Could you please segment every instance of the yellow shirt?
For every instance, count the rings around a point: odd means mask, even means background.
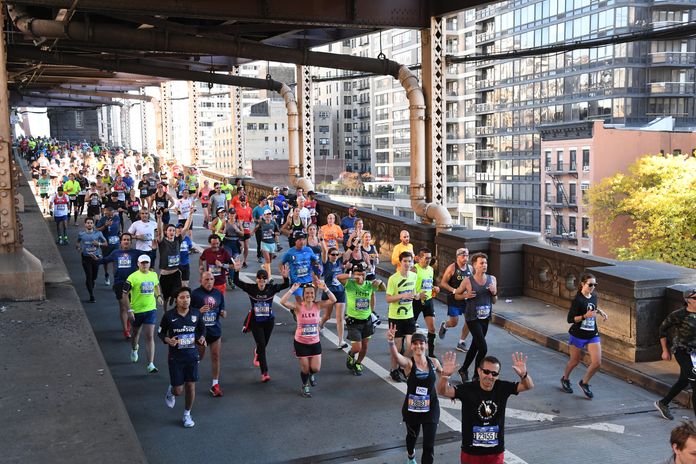
[[[409,243],[407,245],[403,245],[400,241],[394,248],[392,254],[391,261],[394,266],[398,266],[399,262],[399,256],[402,252],[407,251],[414,255],[413,248],[413,244]]]

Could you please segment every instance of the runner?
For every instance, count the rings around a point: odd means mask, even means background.
[[[132,235],[128,232],[121,234],[120,241],[120,248],[111,252],[111,253],[98,261],[97,264],[107,264],[111,262],[115,263],[113,290],[119,305],[120,320],[122,325],[124,338],[130,339],[130,324],[128,316],[128,299],[124,297],[123,287],[125,282],[130,275],[138,270],[137,259],[143,252],[139,250],[131,249]]]
[[[240,241],[241,247],[242,247],[243,263],[242,267],[247,269],[247,259],[249,251],[249,240],[251,236],[253,223],[252,210],[247,204],[246,196],[241,196],[239,202],[239,206],[235,208],[239,222],[241,221],[243,227],[244,235]]]
[[[298,231],[294,233],[295,245],[286,252],[281,261],[280,266],[281,273],[285,265],[289,266],[290,283],[309,284],[313,283],[312,268],[312,264],[319,264],[316,256],[310,248],[306,246],[306,242],[307,234],[301,231]],[[295,291],[296,303],[298,305],[303,301],[302,290]]]
[[[131,339],[131,350],[130,360],[134,363],[138,362],[139,339],[144,327],[146,343],[146,350],[148,358],[147,373],[157,373],[158,369],[154,366],[154,354],[155,350],[154,339],[154,328],[157,317],[157,303],[163,304],[157,274],[149,269],[151,261],[149,254],[141,254],[138,258],[138,269],[127,278],[123,286],[123,292],[129,299],[128,315],[134,330]]]
[[[210,202],[210,198],[214,191],[210,187],[209,180],[205,179],[203,185],[198,191],[197,195],[200,201],[203,212],[203,228],[207,229],[210,218],[210,212],[209,208]]]
[[[209,230],[216,235],[223,241],[225,234],[224,232],[226,224],[225,211],[221,206],[216,210],[214,219],[209,223]]]
[[[338,248],[338,241],[343,239],[343,232],[340,227],[336,223],[336,218],[335,214],[331,213],[327,215],[327,224],[321,226],[319,230],[319,237],[325,241],[328,248]]]
[[[158,335],[163,342],[169,346],[168,353],[168,361],[170,377],[170,383],[165,396],[165,403],[170,408],[175,407],[175,397],[181,395],[185,389],[185,408],[183,418],[183,425],[187,428],[193,427],[195,423],[190,416],[195,397],[195,383],[198,379],[199,354],[196,348],[196,344],[204,347],[206,343],[204,323],[199,313],[194,309],[190,308],[191,298],[191,292],[189,288],[180,288],[175,295],[176,307],[164,314],[160,323]]]
[[[178,235],[183,237],[180,247],[180,258],[179,269],[181,272],[182,287],[189,287],[190,271],[190,253],[199,253],[203,251],[200,248],[194,245],[189,235],[182,235],[181,229],[183,229],[183,225],[177,225],[177,231]]]
[[[416,293],[415,288],[417,278],[415,274],[410,272],[413,260],[413,254],[405,250],[399,257],[399,266],[396,273],[389,277],[387,288],[386,302],[389,303],[388,316],[390,325],[394,324],[396,328],[396,345],[399,352],[404,348],[404,353],[410,353],[410,346],[411,336],[415,333],[416,329],[413,313],[413,301],[422,297],[422,292]],[[406,382],[407,378],[404,372],[392,358],[390,376],[396,382]]]
[[[247,317],[249,322],[246,330],[252,332],[256,345],[253,363],[261,369],[261,383],[270,381],[266,351],[275,323],[275,315],[273,309],[273,299],[276,294],[290,286],[287,267],[280,272],[283,278],[283,284],[276,284],[269,281],[267,272],[261,268],[256,274],[256,285],[241,281],[238,274],[241,267],[241,261],[235,261],[234,283],[250,297],[251,308]]]
[[[97,220],[95,228],[103,234],[107,242],[107,247],[104,251],[104,255],[110,255],[118,246],[120,241],[119,237],[120,225],[120,220],[118,216],[114,214],[113,208],[109,206],[104,208],[104,216]],[[105,281],[105,285],[109,286],[111,285],[109,272],[108,268],[108,264],[104,263]]]
[[[236,211],[233,207],[228,210],[228,217],[224,227],[223,246],[228,252],[231,257],[236,260],[241,252],[241,248],[240,241],[244,234],[241,223],[237,220]],[[233,267],[229,272],[227,282],[231,289],[234,289],[233,276],[236,272]]]
[[[271,214],[271,209],[267,205],[265,196],[259,196],[257,205],[252,209],[252,217],[255,225],[254,230],[253,228],[257,246],[257,262],[262,263],[263,256],[261,244],[262,242],[262,230],[260,226],[264,215],[265,211],[269,211]],[[267,260],[266,263],[270,263]],[[275,245],[275,238],[274,243]]]
[[[680,374],[678,379],[664,397],[654,403],[664,419],[673,420],[673,416],[669,409],[669,404],[676,395],[688,385],[692,385],[692,391],[696,391],[696,373],[693,369],[696,352],[696,288],[689,288],[683,294],[685,306],[669,314],[659,327],[660,341],[662,349],[662,360],[669,361],[672,357],[672,352],[680,368]],[[692,401],[692,405],[696,415],[696,401]]]
[[[199,258],[199,272],[210,271],[214,277],[215,281],[214,285],[224,296],[226,289],[226,276],[229,268],[229,264],[234,262],[227,251],[220,247],[220,238],[215,234],[211,234],[208,238],[209,247],[204,250]]]
[[[85,275],[85,282],[87,290],[89,294],[89,302],[92,303],[96,302],[94,295],[94,287],[98,272],[98,264],[97,260],[102,257],[102,252],[101,247],[108,244],[102,233],[94,229],[94,221],[90,218],[85,218],[84,223],[85,229],[79,232],[76,242],[76,249],[81,252],[82,265]]]
[[[483,253],[475,253],[471,257],[474,274],[463,280],[456,292],[455,298],[462,298],[462,295],[467,295],[465,315],[465,319],[472,336],[471,346],[459,371],[463,382],[468,382],[468,370],[475,357],[476,366],[480,366],[487,353],[487,344],[485,339],[492,314],[492,309],[497,300],[497,281],[494,276],[487,274],[487,255]]]
[[[160,260],[159,264],[160,276],[159,276],[165,312],[173,302],[175,291],[182,286],[181,272],[179,268],[180,262],[180,250],[183,237],[187,235],[193,216],[189,216],[181,229],[177,229],[175,225],[171,224],[163,225],[162,220],[163,213],[157,211],[157,241]]]
[[[49,207],[52,208],[54,220],[56,225],[57,238],[56,243],[60,245],[67,245],[68,241],[66,225],[69,220],[69,200],[68,196],[64,194],[62,186],[58,186],[56,190],[56,194],[52,196],[49,201]]]
[[[301,395],[306,398],[311,398],[310,386],[317,386],[316,375],[321,369],[321,344],[319,332],[319,324],[322,310],[325,310],[336,302],[335,296],[326,286],[323,281],[319,281],[318,288],[327,293],[329,300],[315,303],[315,289],[311,284],[303,287],[301,304],[288,301],[291,295],[300,290],[301,283],[294,283],[288,292],[281,297],[280,304],[293,311],[297,319],[297,327],[294,338],[294,345],[295,353],[300,365],[302,384]]]
[[[128,198],[126,202],[127,211],[130,222],[133,223],[137,221],[139,217],[139,213],[142,208],[145,207],[142,200],[136,196],[136,190],[130,190]]]
[[[582,357],[582,350],[586,349],[590,355],[591,362],[584,376],[579,382],[579,386],[588,399],[592,399],[594,395],[590,388],[589,382],[592,377],[599,369],[601,365],[601,344],[596,322],[597,313],[606,321],[608,317],[597,305],[597,297],[594,293],[597,283],[594,275],[588,273],[581,275],[580,288],[572,302],[566,322],[572,324],[569,330],[570,337],[569,341],[570,357],[561,380],[562,390],[568,393],[573,393],[569,378],[572,371],[580,362]]]
[[[461,400],[462,406],[462,449],[460,459],[462,464],[504,464],[504,449],[505,414],[508,397],[531,389],[535,386],[528,372],[526,363],[527,358],[523,353],[517,352],[512,355],[513,364],[512,368],[520,378],[520,382],[510,382],[497,379],[501,370],[500,360],[488,355],[477,369],[479,381],[463,383],[454,387],[447,382],[456,369],[456,352],[447,352],[444,356],[441,374],[437,384],[437,393],[442,397]]]
[[[262,252],[264,261],[261,267],[266,270],[269,280],[271,277],[271,267],[273,258],[277,250],[276,245],[277,236],[278,236],[280,232],[276,223],[273,221],[271,211],[268,209],[264,209],[261,221],[257,224],[255,230],[260,237],[260,241],[257,237],[257,246]]]
[[[222,329],[221,330],[220,318],[225,318],[227,314],[225,307],[224,295],[214,287],[214,276],[209,272],[202,272],[200,279],[200,286],[191,292],[191,308],[197,310],[200,314],[203,320],[205,327],[205,336],[206,344],[198,346],[199,355],[199,359],[203,360],[206,350],[206,346],[210,347],[212,374],[212,383],[210,391],[213,397],[218,397],[223,396],[223,392],[219,384],[220,370],[220,361]]]
[[[364,264],[353,265],[351,274],[341,274],[335,278],[344,286],[346,295],[346,338],[352,343],[347,357],[346,366],[354,375],[359,376],[363,373],[362,362],[367,353],[371,336],[374,334],[375,326],[379,319],[373,316],[373,310],[370,304],[373,293],[384,285],[381,280],[374,280],[370,282],[365,280],[365,272],[366,268]]]
[[[47,172],[43,172],[40,177],[37,181],[38,192],[41,199],[42,210],[44,215],[49,214],[49,198],[50,180]]]
[[[75,176],[72,172],[68,176],[68,180],[63,184],[63,188],[64,192],[68,195],[69,201],[69,209],[73,212],[74,216],[74,225],[77,226],[77,196],[81,189],[80,183],[75,180]]]
[[[343,262],[340,251],[334,246],[327,249],[326,241],[322,239],[321,243],[322,249],[323,275],[322,276],[323,280],[336,298],[336,303],[325,311],[319,327],[323,329],[326,323],[331,316],[334,307],[336,311],[336,327],[338,338],[338,350],[347,348],[348,346],[344,339],[344,312],[346,300],[345,288],[337,277],[344,273],[344,269]],[[328,300],[328,296],[325,292],[322,296],[323,301]]]
[[[77,196],[76,205],[76,217],[82,215],[84,211],[85,202],[86,198],[86,194],[89,187],[89,182],[87,178],[82,174],[84,174],[82,170],[78,170],[75,179],[80,185],[80,189]]]
[[[342,218],[340,223],[340,227],[343,233],[343,244],[345,250],[347,248],[347,244],[348,238],[352,235],[354,231],[357,211],[357,207],[353,205],[348,208],[348,216]]]
[[[434,271],[430,264],[432,257],[432,252],[427,248],[421,248],[416,257],[416,262],[411,271],[417,275],[415,290],[421,294],[421,298],[413,301],[414,321],[417,322],[420,314],[422,314],[427,327],[428,333],[427,337],[428,355],[435,358],[435,318],[433,300],[439,291],[439,287],[433,285],[434,279]]]
[[[441,373],[442,369],[437,359],[431,359],[425,355],[425,336],[420,333],[414,334],[411,341],[413,356],[409,358],[403,356],[397,351],[395,342],[396,324],[391,324],[386,334],[392,360],[396,362],[405,373],[407,378],[407,390],[402,409],[402,417],[407,429],[406,444],[408,456],[408,464],[416,464],[415,455],[415,444],[422,426],[423,432],[423,450],[420,464],[432,464],[434,460],[434,445],[440,413],[439,403],[436,390],[437,372]]]
[[[170,223],[170,214],[169,209],[174,207],[175,201],[171,195],[165,191],[166,182],[162,181],[157,186],[157,190],[150,200],[151,204],[153,204],[155,212],[162,212],[162,221],[165,225]]]
[[[140,212],[140,219],[129,226],[128,232],[133,235],[135,242],[135,248],[149,255],[152,261],[156,256],[157,236],[157,223],[150,220],[150,214],[149,210],[144,208]]]
[[[402,230],[400,233],[400,243],[396,244],[392,251],[391,261],[393,265],[398,267],[401,253],[405,252],[410,252],[413,257],[414,255],[413,245],[410,241],[410,233],[406,230]]]
[[[284,234],[288,236],[288,241],[291,248],[295,246],[295,234],[299,232],[307,233],[304,224],[299,217],[299,210],[295,207],[288,215],[287,220],[281,229]]]
[[[462,281],[473,274],[473,269],[467,264],[469,257],[469,252],[467,248],[460,248],[456,250],[456,260],[445,269],[440,282],[440,288],[447,292],[447,303],[449,320],[443,321],[440,325],[438,334],[440,339],[444,339],[447,329],[458,326],[459,316],[464,314],[466,307],[466,301],[463,299],[456,299],[454,295],[456,289],[460,288]],[[467,350],[465,340],[469,333],[469,330],[465,322],[463,322],[459,342],[456,347],[457,351],[466,352]],[[471,295],[463,294],[464,299]]]
[[[91,184],[90,190],[88,190],[88,195],[87,216],[92,218],[96,220],[100,218],[102,204],[101,195],[98,190],[94,181]]]
[[[176,208],[178,216],[178,223],[176,224],[182,225],[198,210],[195,207],[195,197],[190,194],[188,190],[183,190],[182,198],[177,201]],[[191,226],[188,230],[188,235],[191,236]]]

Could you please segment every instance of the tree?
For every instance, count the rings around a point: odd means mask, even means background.
[[[591,229],[594,235],[601,237],[621,260],[650,259],[696,269],[696,158],[670,155],[662,156],[645,156],[630,166],[628,175],[620,173],[606,179],[589,190],[589,202],[592,219]],[[620,232],[625,224],[626,235]]]

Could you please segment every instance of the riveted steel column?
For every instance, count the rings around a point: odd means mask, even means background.
[[[245,170],[244,142],[243,125],[243,115],[242,117],[243,101],[242,88],[239,86],[232,86],[230,89],[231,107],[232,127],[232,142],[234,147],[233,154],[234,161],[233,170],[236,176],[245,176]],[[230,74],[235,76],[239,76],[240,72],[239,66],[234,66]]]
[[[188,82],[189,90],[189,113],[190,117],[189,121],[190,137],[190,161],[192,165],[197,165],[199,162],[199,110],[198,106],[199,86],[198,82],[190,81]]]
[[[140,105],[141,117],[141,133],[142,153],[149,153],[148,143],[148,134],[147,123],[148,119],[147,114],[147,101],[143,100]],[[145,97],[145,90],[142,86],[139,90],[140,95]]]
[[[423,64],[422,73],[423,89],[426,99],[427,112],[426,129],[426,196],[429,201],[445,206],[446,198],[446,171],[444,151],[445,131],[444,113],[445,107],[444,89],[445,85],[444,34],[444,19],[432,17],[430,29],[421,31]]]
[[[126,101],[121,109],[120,115],[121,133],[121,146],[127,147],[131,148],[130,129],[130,112],[133,105],[130,101]]]
[[[172,135],[171,130],[172,112],[171,103],[171,85],[168,81],[160,84],[160,88],[161,98],[159,103],[161,116],[162,147],[157,149],[167,157],[173,157],[173,150],[171,138]]]
[[[313,185],[315,181],[314,158],[313,110],[313,102],[311,72],[311,66],[297,66],[297,92],[298,108],[301,113],[300,122],[301,123],[300,152],[301,176],[308,179]]]

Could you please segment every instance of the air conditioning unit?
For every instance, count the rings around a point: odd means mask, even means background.
[[[581,185],[581,189],[582,191],[589,190],[590,186],[590,184],[586,183],[582,183]]]
[[[574,239],[576,238],[576,233],[575,231],[571,231],[570,233],[569,231],[569,238]]]
[[[583,171],[585,172],[589,172],[590,170],[590,166],[588,165],[584,165],[583,167]]]

